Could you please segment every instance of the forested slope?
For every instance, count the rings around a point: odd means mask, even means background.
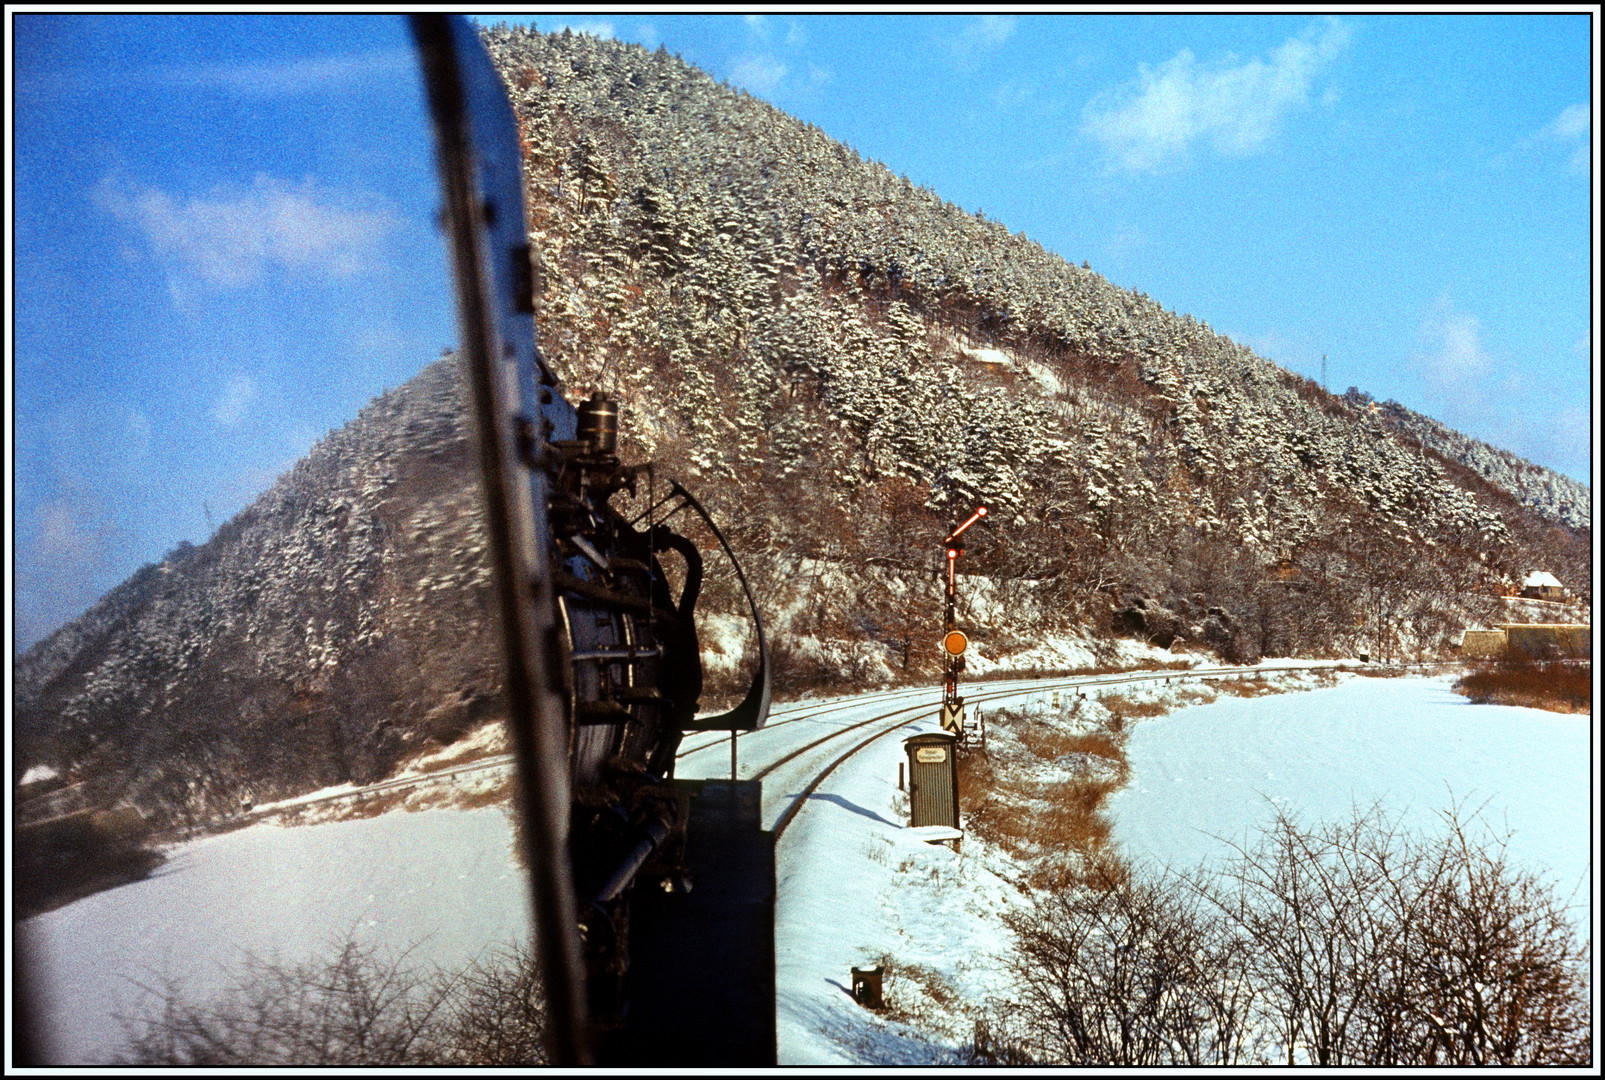
[[[1212,605],[1233,616],[1238,654],[1352,647],[1357,631],[1391,639],[1403,617],[1394,606],[1429,609],[1434,599],[1496,592],[1530,562],[1586,590],[1588,492],[1541,470],[1467,470],[1465,446],[1416,428],[1397,438],[1398,418],[1328,394],[1185,315],[1057,257],[1001,224],[964,211],[751,96],[720,85],[668,54],[578,35],[495,29],[486,37],[508,81],[527,141],[529,189],[540,256],[539,303],[545,347],[577,386],[619,393],[633,408],[645,450],[703,474],[753,551],[780,563],[804,555],[866,566],[917,565],[953,514],[980,499],[1000,506],[984,568],[1031,588],[1071,625],[1108,619],[1111,595],[1147,594],[1197,622]],[[1290,611],[1286,589],[1265,587],[1265,567],[1282,563],[1304,592]],[[864,612],[864,597],[842,598],[841,616]]]

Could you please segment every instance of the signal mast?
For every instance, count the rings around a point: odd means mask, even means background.
[[[956,561],[965,549],[960,535],[988,514],[988,508],[982,505],[944,539],[946,562],[946,581],[943,648],[946,656],[941,723],[942,728],[962,739],[964,735],[964,700],[957,693],[957,680],[965,665],[964,655],[968,643],[966,635],[956,627]]]

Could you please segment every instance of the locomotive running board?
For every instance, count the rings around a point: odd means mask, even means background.
[[[694,796],[684,856],[693,886],[690,892],[667,893],[654,889],[637,889],[631,911],[631,958],[627,977],[630,1008],[623,1027],[600,1037],[595,1048],[599,1065],[614,1067],[756,1068],[776,1065],[774,930],[775,871],[773,834],[761,828],[761,781],[681,780],[671,785]]]

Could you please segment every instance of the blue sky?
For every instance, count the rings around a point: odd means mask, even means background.
[[[433,223],[437,181],[412,44],[401,20],[323,18],[295,33],[267,15],[35,15],[15,18],[14,201],[14,646],[25,647],[184,539],[199,543],[382,389],[400,384],[456,340],[443,245]]]
[[[972,15],[691,15],[655,13],[533,16],[540,29],[574,28],[669,51],[807,121],[912,179],[1178,311],[1189,312],[1285,366],[1343,389],[1353,384],[1588,482],[1591,457],[1592,28],[1586,15]],[[269,15],[14,15],[14,646],[22,649],[181,540],[199,541],[383,387],[396,385],[454,341],[428,139],[404,29],[393,19],[321,16],[298,37]]]

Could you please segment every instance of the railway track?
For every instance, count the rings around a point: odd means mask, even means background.
[[[804,710],[772,723],[740,740],[746,761],[738,762],[737,779],[767,781],[762,819],[778,840],[824,781],[841,765],[877,741],[898,732],[918,733],[920,722],[932,718],[937,710],[933,687],[885,692],[867,701],[863,697]],[[1247,677],[1267,673],[1334,669],[1332,665],[1290,665],[1270,669],[1246,666],[1199,669],[1126,672],[969,685],[966,700],[971,705],[995,705],[1059,691],[1099,695],[1103,690],[1132,684]],[[720,750],[729,745],[729,735],[715,735],[680,753],[677,775],[717,778],[728,765]],[[865,710],[912,698],[909,704],[864,716]],[[817,729],[822,723],[830,729],[821,733]]]
[[[935,686],[897,688],[844,698],[796,701],[776,708],[765,727],[738,739],[738,779],[782,781],[779,786],[803,789],[776,813],[763,815],[779,836],[821,783],[841,764],[877,740],[936,713]],[[990,704],[1060,690],[1101,693],[1106,688],[1142,683],[1170,683],[1250,676],[1275,672],[1355,669],[1344,666],[1304,664],[1268,668],[1253,666],[1145,670],[1018,680],[969,683],[967,700],[971,705]],[[514,764],[512,754],[496,754],[460,765],[394,777],[349,790],[303,796],[265,805],[170,837],[175,840],[220,827],[235,827],[270,817],[343,802],[358,803],[393,794],[405,795],[418,788],[456,782],[490,771],[510,771]],[[677,753],[677,776],[713,778],[728,775],[730,735],[719,733],[694,733]],[[905,700],[907,705],[862,718],[863,710]],[[842,742],[874,725],[879,725],[842,754]],[[814,773],[805,772],[809,763],[817,766]],[[808,731],[823,725],[830,731]]]

